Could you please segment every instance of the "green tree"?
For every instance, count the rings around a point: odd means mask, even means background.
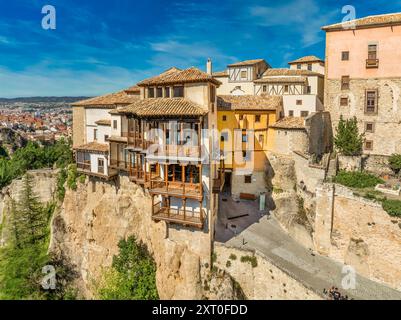
[[[401,170],[401,154],[392,154],[389,158],[388,160],[390,168],[392,169],[395,174],[399,174]]]
[[[342,154],[348,156],[356,156],[362,154],[362,147],[363,145],[364,135],[359,133],[356,116],[351,119],[344,120],[341,115],[337,128],[336,135],[334,138],[334,143],[337,150]]]
[[[97,287],[97,291],[100,298],[106,300],[154,300],[159,299],[156,286],[156,266],[152,257],[143,243],[137,242],[134,236],[130,236],[127,240],[121,240],[118,245],[119,249],[119,254],[113,257],[112,267],[104,272],[103,277]]]

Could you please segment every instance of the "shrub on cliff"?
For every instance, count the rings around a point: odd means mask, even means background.
[[[363,172],[356,171],[350,172],[341,170],[333,180],[335,182],[351,188],[365,188],[374,187],[378,184],[385,182],[383,180],[373,175]]]
[[[103,300],[155,300],[159,298],[156,286],[156,265],[146,246],[142,243],[137,241],[134,236],[130,236],[127,240],[121,240],[118,245],[119,249],[119,254],[113,257],[112,267],[104,271],[100,281],[96,285],[96,289],[98,297]]]
[[[362,154],[362,148],[364,136],[363,134],[359,134],[356,117],[350,119],[344,120],[342,116],[341,116],[337,127],[336,134],[334,138],[334,144],[337,150],[342,154],[346,156],[356,156]]]
[[[383,209],[391,216],[397,217],[401,217],[401,201],[399,200],[391,200],[385,199],[384,201],[383,199],[382,205]]]
[[[390,168],[392,169],[395,174],[399,174],[401,170],[401,154],[392,154],[389,158],[388,160]]]

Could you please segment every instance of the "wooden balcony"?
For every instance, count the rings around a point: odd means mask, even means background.
[[[379,59],[367,59],[366,62],[366,68],[378,68],[379,66]]]
[[[125,171],[128,171],[129,167],[129,165],[127,161],[124,161],[112,159],[110,161],[110,168],[117,169]]]
[[[152,157],[153,156],[157,157],[174,158],[195,158],[197,159],[201,157],[201,150],[200,146],[173,145],[162,145],[157,148],[157,149],[151,151],[153,152],[148,154],[148,156]],[[154,143],[150,143],[150,145],[152,144]]]
[[[177,209],[169,207],[165,207],[161,205],[161,201],[152,206],[152,219],[156,221],[164,221],[168,223],[180,224],[181,225],[195,227],[201,229],[203,228],[206,215],[204,209],[200,209],[200,212],[196,212],[194,213],[186,211],[185,207],[182,209]]]
[[[132,182],[136,182],[138,184],[143,185],[148,188],[150,187],[151,180],[153,179],[157,179],[158,177],[157,173],[151,172],[153,173],[148,172],[144,172],[141,168],[132,167],[129,171],[129,178]]]
[[[98,168],[98,172],[92,172],[91,170],[91,166],[90,162],[85,161],[87,162],[81,163],[76,163],[77,167],[77,172],[83,174],[100,178],[108,180],[118,175],[118,171],[114,169],[109,169],[108,171],[108,175],[104,174],[104,167],[100,167]]]
[[[161,178],[156,179],[152,179],[150,182],[150,193],[154,195],[173,196],[171,197],[186,198],[195,199],[202,202],[203,195],[201,183],[184,183],[180,181],[169,181],[167,182]]]

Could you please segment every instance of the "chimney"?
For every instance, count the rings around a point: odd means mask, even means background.
[[[208,58],[206,68],[206,72],[210,75],[212,75],[212,62],[210,58]]]

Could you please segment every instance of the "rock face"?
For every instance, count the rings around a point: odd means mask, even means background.
[[[220,281],[210,272],[210,267],[202,251],[211,244],[193,241],[193,236],[202,239],[202,234],[191,230],[168,228],[164,222],[154,222],[151,218],[151,198],[142,188],[131,182],[125,177],[121,177],[117,183],[92,180],[87,179],[86,183],[78,185],[77,191],[67,190],[60,214],[55,217],[53,223],[52,241],[50,249],[53,253],[66,256],[70,263],[75,266],[80,276],[76,281],[76,285],[83,296],[87,298],[94,298],[94,283],[101,273],[103,268],[111,265],[113,256],[118,253],[117,245],[119,240],[133,234],[140,240],[145,243],[154,257],[157,267],[156,281],[160,299],[198,299],[212,297],[216,299],[235,299],[237,294],[233,287],[231,278],[226,274]],[[225,288],[214,293],[211,288],[217,284]]]
[[[56,189],[57,175],[57,171],[50,169],[43,169],[39,170],[32,170],[27,172],[33,177],[33,184],[35,187],[34,191],[38,196],[40,201],[43,203],[53,200],[54,194]],[[23,185],[23,179],[14,179],[10,185],[2,189],[0,195],[0,222],[3,226],[7,226],[9,208],[11,203],[11,199],[18,200],[19,194],[21,192]],[[7,228],[0,228],[0,246],[5,245],[7,240]]]
[[[9,155],[13,154],[16,149],[26,146],[27,142],[27,140],[14,130],[7,128],[0,128],[0,145],[7,151],[8,155]]]

